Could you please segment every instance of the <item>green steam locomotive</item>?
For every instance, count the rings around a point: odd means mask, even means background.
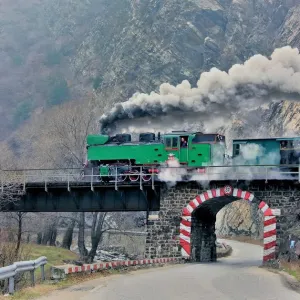
[[[180,165],[184,166],[188,169],[195,169],[199,168],[200,173],[204,166],[213,165],[223,165],[224,163],[226,149],[225,144],[225,136],[217,134],[206,134],[199,132],[174,131],[164,135],[152,133],[143,133],[139,134],[138,141],[131,141],[131,134],[118,134],[111,137],[107,135],[89,135],[87,138],[87,157],[89,164],[93,166],[94,174],[98,172],[102,180],[115,178],[119,181],[124,181],[128,180],[134,182],[140,179],[139,175],[142,171],[142,181],[148,181],[152,178],[150,174],[159,172],[157,167],[166,162],[169,156],[175,157]]]

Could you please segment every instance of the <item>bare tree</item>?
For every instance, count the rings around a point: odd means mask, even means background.
[[[62,245],[62,246],[60,247],[65,248],[70,250],[72,243],[73,237],[73,233],[75,226],[78,222],[78,213],[76,212],[71,214],[71,217],[66,217],[68,220],[67,228],[63,238]]]
[[[15,158],[13,153],[6,144],[0,142],[0,154],[1,152],[0,160],[0,185],[1,183],[0,190],[0,210],[4,210],[7,209],[8,205],[17,203],[17,202],[22,194],[21,182],[21,177],[19,172],[15,171],[6,171],[4,170],[12,169],[16,167]]]
[[[64,219],[65,215],[64,213],[39,213],[38,215],[43,217],[40,223],[39,229],[40,229],[37,233],[37,243],[39,244],[52,246],[56,246],[56,243],[58,228],[62,219]]]
[[[78,236],[78,247],[81,260],[83,260],[85,261],[88,255],[88,250],[86,249],[85,242],[85,214],[84,212],[80,212],[79,216],[79,220],[78,229],[79,229]]]
[[[93,99],[84,103],[69,103],[62,107],[58,107],[48,114],[45,120],[46,126],[43,131],[43,143],[38,144],[39,151],[37,151],[43,155],[40,159],[46,160],[52,167],[60,168],[81,167],[85,160],[86,156],[86,139],[88,134],[96,128],[96,116],[94,112],[95,106]]]
[[[23,224],[24,218],[26,215],[26,213],[24,212],[18,212],[14,213],[11,213],[10,216],[13,219],[17,222],[17,240],[15,252],[15,256],[17,257],[20,249],[20,247],[22,240],[22,236],[24,232],[23,231]]]
[[[86,157],[86,138],[88,134],[97,130],[97,116],[101,115],[99,111],[102,104],[96,101],[93,95],[88,95],[88,100],[76,101],[71,101],[62,105],[54,107],[46,112],[41,112],[35,115],[6,142],[0,143],[0,149],[5,157],[2,161],[9,161],[11,165],[4,167],[10,169],[18,167],[21,168],[58,168],[81,167]],[[0,167],[3,169],[1,165],[2,160],[0,157]]]
[[[23,192],[21,185],[17,183],[9,182],[2,182],[1,186],[0,195],[0,209],[1,211],[5,211],[9,210],[10,205],[15,205],[19,201],[21,196]]]
[[[92,263],[96,254],[97,249],[99,244],[102,240],[104,232],[112,228],[109,224],[107,220],[108,213],[103,213],[95,212],[91,213],[91,223],[89,225],[91,232],[91,250],[89,251],[87,250],[85,245],[84,230],[87,223],[87,219],[83,211],[80,215],[79,227],[78,242],[78,246],[81,258],[83,260],[87,263]]]

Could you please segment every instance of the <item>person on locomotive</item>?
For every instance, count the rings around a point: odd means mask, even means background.
[[[181,139],[181,148],[186,148],[187,146],[187,141],[183,136]]]

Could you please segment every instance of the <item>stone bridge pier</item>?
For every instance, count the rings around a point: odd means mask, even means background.
[[[232,202],[243,199],[261,210],[262,220],[264,224],[264,248],[262,260],[265,262],[277,258],[286,252],[289,234],[288,229],[300,220],[300,192],[299,183],[290,181],[274,181],[268,183],[264,181],[240,182],[214,182],[205,188],[194,182],[178,184],[171,188],[165,188],[162,194],[160,211],[158,220],[149,222],[147,229],[146,250],[145,257],[149,258],[170,256],[183,257],[191,261],[204,262],[216,261],[216,240],[215,229],[216,215],[223,207]],[[281,215],[277,216],[276,209],[280,209]]]

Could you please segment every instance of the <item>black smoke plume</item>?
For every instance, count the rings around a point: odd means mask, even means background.
[[[149,94],[137,93],[126,102],[119,103],[107,114],[102,116],[100,120],[101,132],[109,134],[118,127],[129,130],[140,131],[153,127],[162,129],[172,126],[182,125],[185,121],[199,123],[207,123],[216,120],[222,122],[228,120],[234,112],[252,110],[264,104],[274,101],[289,100],[300,101],[300,57],[298,48],[286,47],[275,49],[270,58],[260,55],[255,55],[243,64],[235,64],[227,73],[214,67],[208,72],[202,73],[196,87],[192,88],[187,79],[175,87],[165,82],[160,86],[159,93],[153,92]]]

